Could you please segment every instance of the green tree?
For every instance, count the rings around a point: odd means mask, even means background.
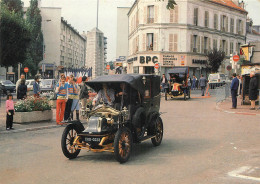
[[[221,50],[218,50],[214,48],[213,50],[209,51],[207,55],[208,59],[207,68],[210,73],[217,73],[219,69],[219,68],[224,60],[226,56],[225,52]]]
[[[174,1],[176,0],[168,0],[168,4],[167,4],[166,8],[170,10],[170,9],[174,9],[175,5],[176,5],[178,4]],[[162,1],[160,0],[158,0],[160,1]],[[165,0],[162,0],[163,1]]]
[[[1,3],[1,10],[0,14],[1,18],[0,23],[0,63],[1,65],[6,67],[11,66],[15,67],[18,63],[22,63],[25,61],[26,57],[26,51],[29,45],[30,41],[30,26],[28,25],[20,14],[21,13],[16,13],[15,9],[10,10],[7,5],[2,2]]]
[[[26,16],[27,23],[32,27],[31,34],[31,40],[30,45],[27,51],[27,57],[26,64],[28,68],[29,66],[30,72],[34,76],[37,72],[39,62],[43,60],[43,34],[41,30],[41,26],[42,18],[40,13],[40,9],[38,7],[38,0],[31,0],[30,2],[30,6],[27,11]]]
[[[16,13],[20,14],[22,17],[23,13],[23,2],[20,0],[2,0],[1,3],[7,6],[7,7],[10,12],[14,11]]]

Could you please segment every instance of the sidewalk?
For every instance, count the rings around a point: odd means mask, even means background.
[[[239,96],[237,99],[237,109],[231,109],[232,105],[232,101],[231,98],[229,98],[222,102],[217,103],[216,108],[217,109],[227,113],[237,114],[248,115],[255,115],[260,116],[260,110],[258,105],[256,105],[256,110],[250,110],[250,105],[241,105],[241,102],[242,100]]]

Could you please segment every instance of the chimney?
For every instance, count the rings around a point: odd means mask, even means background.
[[[243,2],[239,3],[240,7],[244,9],[245,4],[243,0],[241,1]]]

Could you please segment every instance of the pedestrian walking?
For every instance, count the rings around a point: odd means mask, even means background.
[[[18,88],[17,95],[17,99],[25,99],[27,96],[27,86],[25,84],[25,79],[21,79],[21,82]]]
[[[21,80],[24,79],[25,81],[25,75],[26,74],[22,73],[19,80],[16,82],[16,94],[18,94],[18,88],[21,83]]]
[[[34,97],[35,97],[39,98],[40,94],[40,84],[39,86],[40,81],[40,77],[37,75],[35,75],[35,84],[34,82],[33,87]]]
[[[6,121],[6,130],[10,130],[13,129],[13,116],[15,111],[14,106],[13,98],[12,94],[8,94],[7,96],[6,105],[6,114],[7,112]]]
[[[76,81],[76,78],[73,78],[73,95],[71,95],[72,100],[73,98],[71,109],[71,116],[70,116],[73,121],[73,114],[76,109],[76,119],[79,120],[79,108],[80,110],[79,101],[79,87],[76,83],[77,79]]]
[[[165,88],[167,87],[168,83],[168,81],[166,77],[165,78],[165,74],[163,74],[161,80],[162,92],[165,92]]]
[[[64,123],[60,123],[63,121],[66,104],[67,98],[67,93],[68,85],[65,81],[65,78],[61,78],[59,83],[57,85],[56,91],[57,95],[56,110],[56,123],[57,125],[61,125]]]
[[[202,95],[203,96],[204,96],[205,90],[206,85],[207,81],[203,74],[202,73],[200,80],[199,81],[199,85],[201,89]]]
[[[194,76],[193,74],[192,85],[191,89],[194,90],[196,89],[196,82],[197,80],[195,75]]]
[[[67,91],[68,95],[68,98],[66,104],[64,116],[64,121],[68,121],[70,119],[71,109],[73,101],[74,91],[77,90],[73,88],[75,88],[75,85],[73,85],[73,80],[74,76],[72,75],[70,75],[69,80],[67,84],[68,92]]]
[[[87,84],[86,86],[87,78],[88,77],[84,76],[83,75],[82,80],[80,92],[80,96],[79,97],[81,102],[81,106],[82,110],[85,110],[86,108],[87,101],[89,97],[89,90]]]
[[[257,98],[258,94],[257,94],[258,92],[257,79],[255,75],[255,72],[251,72],[250,75],[251,80],[250,78],[249,89],[249,99],[251,102],[251,106],[250,110],[255,110],[255,101]]]
[[[233,73],[233,77],[231,85],[230,89],[231,88],[232,105],[232,109],[236,109],[237,107],[237,96],[238,92],[239,82],[238,78],[236,77],[236,73]]]

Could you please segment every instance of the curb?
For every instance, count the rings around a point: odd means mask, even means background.
[[[229,111],[223,109],[219,107],[219,104],[221,104],[221,102],[217,102],[219,103],[216,103],[216,109],[226,113],[232,114],[247,115],[260,116],[260,114],[254,113],[241,112],[237,112]]]
[[[29,128],[21,129],[17,129],[6,131],[7,130],[1,131],[0,130],[0,135],[2,134],[6,134],[17,133],[31,131],[37,131],[39,130],[50,129],[64,127],[64,128],[68,125],[66,124],[62,125],[54,125],[44,126]],[[84,124],[86,124],[86,122],[81,123]]]

